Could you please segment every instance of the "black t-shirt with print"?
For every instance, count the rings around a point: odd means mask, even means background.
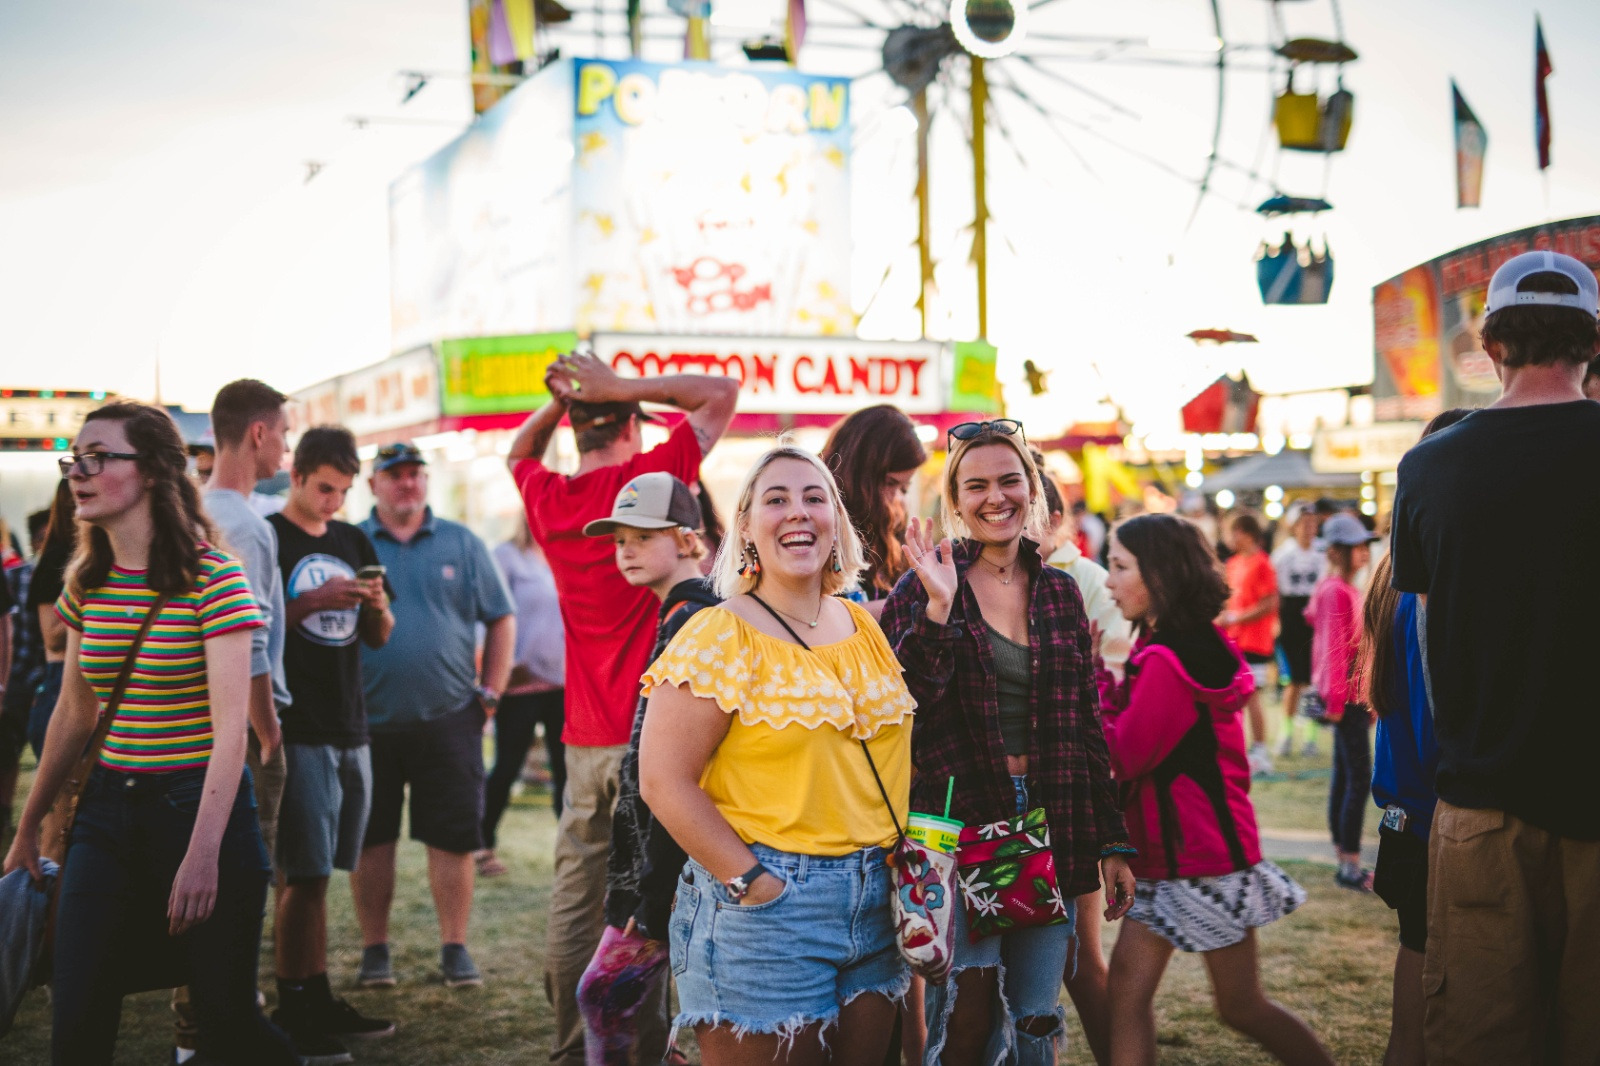
[[[285,742],[355,747],[368,743],[368,729],[361,670],[358,625],[359,609],[313,612],[287,631],[284,650],[284,669],[293,702],[281,714]],[[380,563],[368,536],[355,526],[331,519],[323,536],[313,537],[281,513],[267,517],[277,534],[286,605],[335,577],[353,578],[361,567]]]

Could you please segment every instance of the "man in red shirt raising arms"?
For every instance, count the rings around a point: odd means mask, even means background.
[[[697,479],[700,462],[728,427],[735,410],[739,385],[732,379],[690,374],[623,380],[591,354],[572,354],[559,358],[545,378],[553,399],[529,417],[512,442],[507,460],[525,505],[531,530],[549,559],[559,597],[568,654],[564,735],[568,776],[565,808],[559,823],[547,937],[545,988],[556,1015],[551,1062],[576,1064],[584,1061],[583,1027],[575,989],[602,936],[605,877],[620,764],[627,748],[642,675],[655,639],[658,601],[648,588],[630,586],[618,571],[611,539],[585,537],[585,524],[609,515],[620,489],[639,474],[662,470],[689,484]],[[541,459],[562,416],[568,416],[577,439],[579,469],[568,477],[546,468]],[[671,405],[687,413],[663,444],[644,452],[641,439],[642,422],[655,420],[641,410],[640,403]],[[641,1050],[659,1057],[665,1050],[667,1027],[665,996],[640,1012]]]

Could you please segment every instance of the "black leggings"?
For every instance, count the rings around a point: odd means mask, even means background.
[[[552,801],[556,817],[560,818],[564,805],[563,797],[566,780],[564,745],[561,740],[564,718],[564,688],[550,691],[503,696],[495,714],[495,763],[486,783],[482,831],[485,847],[495,848],[497,826],[509,801],[511,789],[519,777],[534,739],[536,726],[543,724],[544,740],[550,768]]]
[[[1354,854],[1360,852],[1362,832],[1367,809],[1371,802],[1372,758],[1368,713],[1361,705],[1347,704],[1343,718],[1333,726],[1334,740],[1333,771],[1328,803],[1328,822],[1333,844],[1341,851]]]

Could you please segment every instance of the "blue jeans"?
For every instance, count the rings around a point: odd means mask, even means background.
[[[28,716],[27,731],[28,740],[37,761],[41,754],[47,729],[62,687],[65,662],[53,662],[44,664],[44,672],[36,690]]]
[[[1369,718],[1364,707],[1348,703],[1341,720],[1333,726],[1334,742],[1333,768],[1328,803],[1328,823],[1332,841],[1339,850],[1348,853],[1359,853],[1366,812],[1370,803],[1372,775],[1372,755]]]
[[[258,826],[249,772],[244,773],[220,844],[216,903],[210,918],[175,939],[166,936],[167,904],[175,876],[188,847],[204,785],[205,769],[130,774],[99,767],[90,778],[76,819],[60,896],[54,956],[52,1060],[59,1066],[85,1066],[112,1062],[124,992],[147,986],[134,972],[154,954],[170,953],[187,980],[200,1030],[199,1048],[208,1058],[235,1066],[293,1066],[298,1060],[286,1035],[261,1016],[256,1000],[258,955],[270,868]]]
[[[1058,925],[1016,929],[972,943],[964,905],[955,909],[954,931],[955,945],[951,977],[941,986],[928,986],[924,1008],[928,1026],[925,1066],[938,1066],[944,1047],[948,1022],[957,998],[957,976],[965,969],[998,969],[997,1001],[991,1006],[991,1030],[981,1063],[985,1066],[1053,1066],[1064,1031],[1065,1014],[1059,1004],[1060,987],[1076,929],[1076,910],[1068,899],[1068,922]],[[1016,1027],[1022,1019],[1053,1017],[1057,1024],[1045,1035],[1034,1035]],[[1025,778],[1012,777],[1018,815],[1029,810],[1029,796]]]

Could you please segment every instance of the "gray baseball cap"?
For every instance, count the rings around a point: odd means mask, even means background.
[[[1380,539],[1377,535],[1369,531],[1363,523],[1352,514],[1341,512],[1330,517],[1323,523],[1319,540],[1324,547],[1331,545],[1356,546]]]
[[[586,536],[607,536],[613,534],[618,526],[640,529],[684,528],[697,531],[702,524],[700,508],[692,491],[680,480],[666,472],[652,472],[637,476],[624,485],[617,495],[611,516],[586,523],[583,531]]]
[[[1491,279],[1487,295],[1486,314],[1518,305],[1549,305],[1575,308],[1600,318],[1600,286],[1593,271],[1580,260],[1558,252],[1542,250],[1524,253],[1511,258],[1497,269]],[[1578,294],[1531,291],[1519,291],[1519,285],[1530,275],[1544,272],[1556,273],[1566,277],[1576,285]]]

